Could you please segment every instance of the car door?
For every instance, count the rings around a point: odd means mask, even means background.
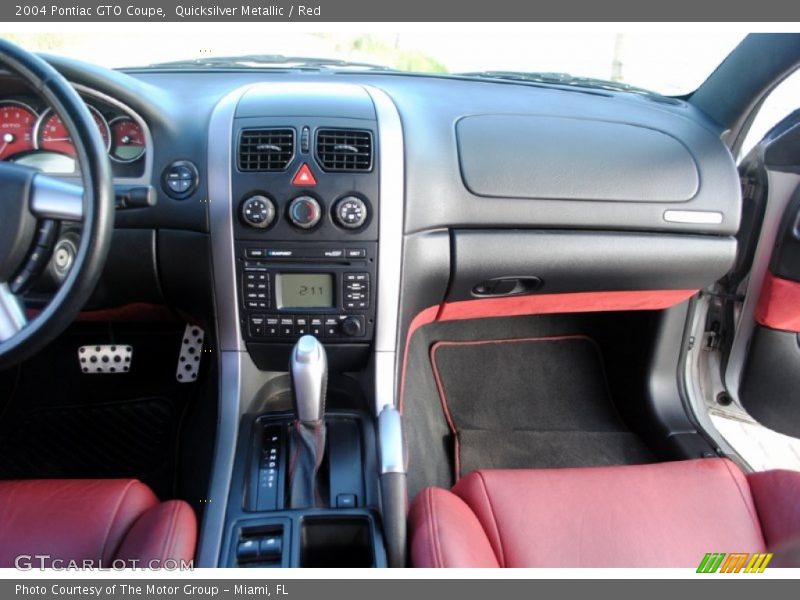
[[[753,418],[769,429],[800,439],[800,114],[795,112],[773,129],[754,152],[754,160],[764,187],[763,215],[746,282],[745,292],[725,375],[726,387]]]

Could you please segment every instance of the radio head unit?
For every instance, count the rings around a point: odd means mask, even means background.
[[[305,334],[313,334],[325,343],[368,343],[372,340],[375,316],[377,244],[373,241],[348,244],[278,242],[267,244],[236,242],[237,272],[240,284],[239,297],[242,309],[240,325],[244,341],[260,343],[292,343]]]

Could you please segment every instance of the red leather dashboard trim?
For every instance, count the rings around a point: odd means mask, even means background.
[[[541,314],[556,314],[586,312],[599,312],[629,310],[656,310],[668,308],[692,297],[697,290],[649,290],[645,291],[613,291],[534,295],[462,301],[443,304],[438,319],[442,321],[503,316],[515,316]]]
[[[794,332],[800,332],[800,283],[780,278],[769,272],[766,275],[755,311],[755,319],[757,323],[769,328]]]

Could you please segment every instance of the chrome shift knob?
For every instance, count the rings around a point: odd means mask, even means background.
[[[316,424],[324,419],[328,370],[326,352],[323,346],[314,336],[304,335],[298,341],[292,351],[290,367],[293,389],[294,412],[298,421],[305,424]]]

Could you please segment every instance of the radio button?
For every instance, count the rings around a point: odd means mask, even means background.
[[[335,317],[327,317],[324,321],[324,337],[329,338],[335,338],[339,336],[339,319]]]
[[[308,324],[309,320],[307,317],[301,316],[296,316],[295,319],[295,335],[300,336],[306,335],[309,330]]]
[[[323,319],[319,317],[309,317],[309,333],[314,336],[318,338],[323,337],[324,327]]]
[[[278,337],[280,328],[280,322],[279,318],[269,316],[265,318],[265,337]]]
[[[354,273],[345,273],[344,278],[345,283],[350,282],[369,283],[369,274],[365,272],[356,272]]]
[[[265,258],[265,253],[263,248],[245,248],[245,258]]]
[[[279,335],[282,337],[290,337],[294,336],[294,321],[293,317],[280,317],[280,324]]]
[[[249,334],[252,337],[263,337],[265,334],[265,320],[264,316],[260,315],[251,315],[248,320]]]

